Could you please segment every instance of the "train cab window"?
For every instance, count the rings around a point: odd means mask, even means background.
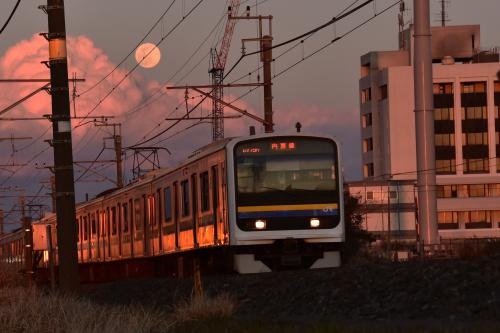
[[[122,208],[123,226],[123,232],[126,233],[129,231],[128,213],[128,207],[127,203],[123,203],[125,204],[122,204]]]
[[[185,216],[189,216],[190,210],[190,203],[189,188],[189,184],[188,180],[186,180],[181,182],[182,196],[182,208],[181,206],[182,212],[182,216],[185,217]]]
[[[91,231],[92,235],[96,235],[97,231],[96,220],[95,213],[92,213],[91,216]]]
[[[208,172],[204,172],[200,174],[201,199],[201,211],[204,212],[208,211],[210,208],[210,197],[209,188],[210,190],[209,183],[209,177]]]
[[[172,188],[168,187],[164,189],[164,217],[166,222],[168,222],[172,220],[172,206],[171,193],[171,189]]]
[[[135,199],[134,202],[134,216],[135,226],[135,230],[140,230],[142,229],[142,225],[141,220],[142,222],[141,215],[141,206],[140,199]]]
[[[116,235],[117,233],[117,226],[116,211],[116,207],[112,207],[111,210],[111,217],[112,235]]]

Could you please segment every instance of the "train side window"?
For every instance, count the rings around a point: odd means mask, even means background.
[[[181,182],[182,198],[182,208],[181,206],[182,212],[182,216],[184,217],[189,216],[190,210],[189,188],[189,184],[188,180],[185,180]]]
[[[122,205],[122,209],[123,227],[123,232],[126,233],[129,231],[128,213],[128,205],[127,203],[123,203]]]
[[[141,215],[141,206],[140,199],[135,199],[134,202],[134,214],[135,230],[140,230],[142,229],[142,225],[141,220],[142,222]]]
[[[171,189],[172,188],[168,187],[164,189],[164,204],[165,202],[164,208],[165,206],[164,213],[164,217],[166,222],[168,222],[172,220],[172,206]]]
[[[91,216],[91,231],[92,235],[96,235],[97,232],[96,221],[95,213],[92,213]]]
[[[116,235],[117,231],[117,227],[116,212],[116,207],[112,207],[111,210],[111,217],[112,235]]]
[[[210,197],[209,176],[208,172],[204,172],[200,174],[201,197],[201,211],[204,212],[209,211],[210,207]]]

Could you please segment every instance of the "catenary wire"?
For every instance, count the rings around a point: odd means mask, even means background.
[[[21,0],[17,0],[17,1],[14,7],[6,21],[0,30],[0,34],[3,33],[6,28],[17,10]]]

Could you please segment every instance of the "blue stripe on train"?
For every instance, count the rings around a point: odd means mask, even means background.
[[[263,218],[284,217],[307,217],[330,216],[335,216],[338,214],[338,210],[330,210],[326,211],[320,210],[293,210],[289,211],[270,211],[248,212],[238,212],[238,218]]]

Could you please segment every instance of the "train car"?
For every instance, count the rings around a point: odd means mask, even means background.
[[[149,257],[162,257],[174,254],[191,253],[216,249],[231,254],[233,269],[240,273],[256,273],[291,267],[321,268],[340,266],[340,246],[344,239],[343,203],[339,146],[332,138],[320,137],[296,133],[292,135],[267,134],[240,138],[225,139],[211,144],[195,152],[184,162],[173,168],[155,170],[121,189],[107,191],[94,199],[77,205],[76,219],[78,226],[78,258],[81,263],[91,263]],[[34,239],[44,242],[44,224],[56,224],[54,215],[36,223]]]
[[[21,228],[8,233],[0,234],[0,262],[8,264],[13,264],[21,268],[24,264],[24,232]]]

